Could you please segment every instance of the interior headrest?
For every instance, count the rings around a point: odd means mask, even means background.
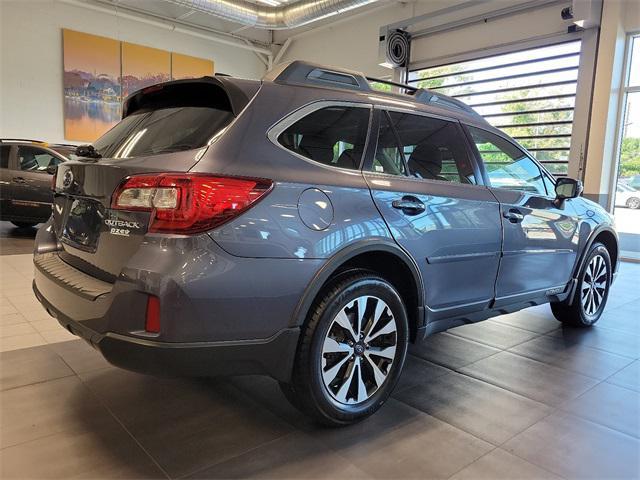
[[[327,164],[333,160],[333,155],[334,155],[332,142],[325,136],[310,134],[304,134],[299,146],[299,147],[315,161]]]
[[[443,158],[441,150],[438,147],[431,144],[421,144],[416,146],[408,161],[410,170],[414,173],[417,173],[424,178],[436,179],[441,174]]]
[[[353,149],[347,149],[342,152],[337,161],[335,166],[342,168],[353,169],[357,169],[359,166],[359,157]]]

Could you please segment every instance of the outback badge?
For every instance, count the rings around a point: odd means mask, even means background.
[[[125,236],[129,236],[132,230],[138,230],[142,227],[139,222],[124,220],[115,218],[108,218],[103,221],[110,229],[109,233],[115,235]]]

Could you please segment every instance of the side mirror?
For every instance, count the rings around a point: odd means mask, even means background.
[[[555,188],[556,198],[556,203],[561,206],[564,200],[578,197],[582,193],[583,189],[583,183],[579,180],[564,177],[557,179]]]
[[[46,171],[48,174],[53,175],[55,174],[57,169],[57,165],[49,165],[48,167],[47,165]]]

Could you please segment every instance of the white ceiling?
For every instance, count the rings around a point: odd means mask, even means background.
[[[178,22],[184,26],[197,28],[229,34],[261,44],[268,45],[272,43],[272,37],[271,32],[267,30],[248,27],[238,23],[227,21],[213,15],[193,10],[187,7],[178,5],[162,0],[83,0],[89,3],[93,3],[130,13],[132,12],[145,15],[159,19]],[[328,19],[295,29],[296,35],[302,31],[311,30],[321,25],[335,21],[337,15]],[[340,18],[342,18],[361,13],[369,9],[374,8],[380,4],[375,3],[340,14]],[[245,0],[258,5],[267,5],[274,0]],[[277,0],[280,4],[287,3],[292,4],[300,0]],[[287,31],[280,31],[280,38],[287,35]]]

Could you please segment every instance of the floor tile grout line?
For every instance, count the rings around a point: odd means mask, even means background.
[[[70,374],[65,375],[53,378],[50,378],[45,380],[37,381],[30,383],[7,388],[0,389],[0,392],[6,392],[17,389],[41,384],[61,379],[70,377],[76,375],[76,372],[72,370]],[[31,348],[37,348],[36,346]]]
[[[457,338],[483,347],[489,347],[494,349],[501,350],[499,347],[494,347],[478,340],[471,339],[463,337],[458,334],[453,333],[454,329],[459,327],[454,327],[454,328],[442,331],[437,333],[450,336],[453,336]],[[482,322],[477,322],[474,324],[479,324]],[[419,345],[422,341],[416,343]],[[472,325],[471,323],[467,325]],[[460,325],[463,326],[465,325]]]
[[[543,401],[531,398],[523,394],[509,389],[504,386],[499,385],[490,380],[477,377],[469,373],[458,371],[457,373],[468,376],[474,379],[502,389],[536,402],[552,408],[559,408],[554,405],[551,405]],[[581,392],[579,395],[567,400],[573,400],[583,394]],[[573,373],[572,371],[568,373]],[[590,376],[586,378],[591,378]],[[601,381],[597,383],[602,383]]]
[[[539,332],[534,332],[516,327],[511,327],[525,332],[536,335],[521,342],[515,344],[509,347],[501,347],[493,345],[483,342],[479,340],[474,340],[475,343],[478,343],[484,346],[490,347],[504,352],[528,342],[539,338],[546,334],[537,333]],[[469,339],[458,334],[453,333],[449,332],[450,334],[462,339],[469,340]],[[482,322],[478,322],[479,325]],[[501,327],[504,324],[500,324]]]
[[[503,390],[510,393],[514,395],[536,403],[549,408],[553,409],[557,407],[536,399],[531,398],[523,394],[509,389],[505,387],[491,382],[487,380],[481,379],[465,372],[455,371],[454,373],[467,377],[475,381],[486,384],[498,389]]]
[[[463,466],[448,477],[447,476],[447,480],[451,479],[453,477],[459,473],[463,470],[469,467],[479,461],[499,448],[499,447],[494,445],[494,448],[481,455],[481,456],[467,464]]]
[[[536,358],[527,355],[519,352],[514,352],[510,350],[506,350],[506,352],[526,359],[535,361],[539,363],[564,370],[568,372],[573,373],[580,375],[600,381],[604,381],[609,378],[616,373],[634,363],[636,360],[632,359],[629,357],[625,357],[619,356],[622,358],[630,361],[630,362],[614,373],[608,376],[604,379],[590,375],[586,373],[580,372],[576,370],[570,370],[561,366]],[[600,352],[610,354],[610,352],[605,352],[601,350],[597,350]],[[610,355],[620,356],[616,354],[612,354]],[[593,348],[591,347],[585,347],[588,348]]]
[[[89,392],[110,415],[116,422],[145,454],[160,471],[164,474],[165,478],[169,480],[172,478],[151,454],[147,450],[129,430],[102,399],[78,374],[74,372],[76,376]]]
[[[61,430],[46,434],[33,438],[18,442],[14,444],[4,446],[4,447],[0,448],[0,451],[4,451],[13,448],[21,446],[32,442],[41,440],[57,435],[65,433],[72,431],[71,429],[65,429],[61,429]]]
[[[631,357],[627,355],[616,352],[610,351],[612,350],[607,350],[603,348],[590,345],[586,345],[580,344],[580,345],[584,346],[608,353],[620,356],[634,360],[639,360],[640,358],[640,357]],[[553,335],[545,334],[542,335],[562,339],[562,337],[557,337]],[[614,332],[619,333],[625,333],[618,330],[613,330]],[[605,327],[600,327],[605,329],[606,330],[612,331],[612,329],[608,329]]]
[[[226,462],[231,461],[240,457],[243,455],[247,454],[281,440],[300,432],[298,429],[297,431],[293,431],[272,439],[266,442],[256,446],[252,447],[248,450],[244,451],[232,456],[202,467],[196,470],[177,477],[169,477],[171,478],[184,479],[192,476],[211,468],[222,464]]]

